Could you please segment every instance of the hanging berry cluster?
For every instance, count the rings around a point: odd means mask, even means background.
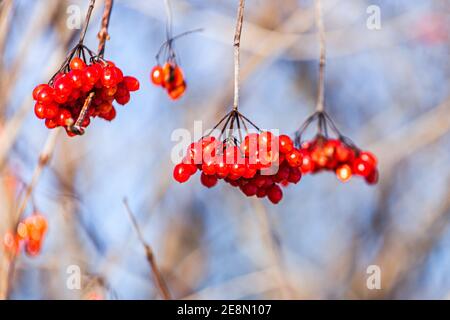
[[[296,134],[295,142],[299,147],[303,158],[301,168],[302,174],[315,173],[326,170],[335,172],[338,179],[343,182],[347,181],[354,175],[363,177],[368,184],[376,184],[378,180],[377,159],[371,152],[361,150],[349,139],[341,134],[328,114],[324,111],[320,111],[315,113],[307,119],[301,128]],[[307,141],[301,141],[301,137],[309,125],[316,120],[318,121],[318,132],[313,140]],[[338,138],[328,138],[328,132],[330,128]]]
[[[48,225],[45,217],[35,212],[34,214],[20,222],[18,224],[15,232],[8,231],[5,235],[3,240],[3,244],[6,251],[13,256],[17,255],[22,247],[25,247],[25,252],[30,256],[35,256],[39,254],[41,250],[44,238]]]
[[[99,117],[109,121],[114,120],[117,111],[113,105],[114,101],[121,105],[127,104],[130,100],[130,92],[139,90],[139,83],[136,78],[129,76],[123,76],[123,72],[112,62],[93,56],[89,49],[79,46],[72,52],[61,70],[46,84],[40,84],[33,90],[33,97],[36,101],[35,108],[35,114],[40,119],[45,119],[45,125],[50,129],[58,127],[64,127],[68,135],[72,136],[83,133],[85,128],[89,126],[91,118]],[[83,58],[83,49],[87,49],[91,57],[89,65]]]
[[[99,47],[99,54],[95,53],[83,44],[95,0],[90,5],[83,30],[81,34],[79,43],[71,50],[60,68],[47,84],[39,84],[33,91],[33,98],[36,102],[34,111],[38,118],[45,120],[45,125],[50,129],[63,126],[69,136],[82,135],[89,125],[92,118],[99,117],[109,121],[113,120],[116,115],[116,108],[112,105],[114,101],[121,105],[127,104],[130,100],[130,92],[139,90],[139,83],[136,78],[129,76],[124,76],[122,70],[111,61],[107,61],[103,58],[104,50],[104,40]]]
[[[186,89],[186,84],[182,70],[176,63],[174,60],[168,60],[162,67],[159,63],[152,69],[151,74],[151,79],[153,84],[157,86],[161,86],[167,93],[171,99],[176,100],[180,98],[184,93]]]
[[[186,155],[181,162],[175,166],[173,174],[175,180],[181,183],[185,182],[198,171],[202,172],[200,179],[202,184],[208,188],[215,186],[220,179],[234,187],[239,188],[247,197],[256,196],[260,198],[267,197],[272,203],[278,204],[284,195],[280,186],[286,186],[291,183],[295,184],[299,182],[302,175],[299,168],[302,162],[301,153],[295,148],[291,139],[285,135],[277,136],[268,131],[262,131],[247,118],[238,111],[234,110],[228,114],[216,125],[215,130],[223,121],[225,123],[218,138],[208,135],[188,147]],[[248,133],[247,124],[252,125],[258,132]],[[242,140],[241,123],[245,126],[246,135]],[[234,136],[234,122],[237,126],[239,138]],[[223,137],[228,128],[229,133]]]
[[[194,30],[185,32],[174,37],[171,36],[168,30],[167,39],[161,46],[156,56],[156,64],[151,71],[150,77],[153,84],[157,86],[161,86],[167,93],[171,99],[176,100],[180,98],[184,93],[187,87],[183,72],[177,62],[176,55],[173,45],[173,41],[188,34],[199,31],[200,30]],[[160,64],[160,58],[162,54],[164,57],[164,64]]]

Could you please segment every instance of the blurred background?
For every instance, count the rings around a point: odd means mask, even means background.
[[[299,184],[285,189],[283,201],[274,207],[268,200],[250,199],[224,183],[208,190],[199,183],[199,174],[182,186],[172,180],[171,135],[176,128],[193,129],[195,119],[203,121],[204,128],[212,127],[231,107],[233,90],[233,39],[238,1],[172,0],[174,34],[201,27],[205,30],[179,39],[174,46],[188,82],[187,93],[177,102],[170,101],[164,91],[152,85],[148,76],[155,63],[155,54],[165,38],[167,16],[163,0],[114,0],[105,57],[113,61],[127,74],[138,77],[142,87],[111,123],[96,118],[83,137],[68,138],[62,131],[57,137],[53,156],[37,182],[24,215],[39,211],[49,224],[40,255],[30,258],[22,251],[12,262],[1,247],[0,292],[2,299],[161,299],[145,253],[121,201],[126,197],[174,299],[450,299],[450,85],[450,0],[419,0],[323,0],[323,16],[326,32],[327,56],[325,91],[326,109],[346,136],[351,137],[357,145],[378,155],[380,180],[377,186],[369,186],[360,178],[341,184],[332,173],[305,176]],[[25,0],[1,0],[0,11],[0,236],[11,230],[20,195],[32,177],[50,130],[34,115],[31,92],[36,84],[48,82],[81,32],[67,28],[68,6],[79,5],[82,21],[89,1]],[[291,135],[315,109],[319,46],[314,20],[313,0],[247,0],[241,46],[241,112],[262,128],[274,128]],[[96,50],[103,1],[97,0],[85,44]],[[381,272],[381,290],[369,290],[366,284],[369,265],[379,265]],[[75,264],[82,274],[80,291],[67,288],[68,269]],[[381,29],[371,30],[367,25],[374,4],[381,11]]]

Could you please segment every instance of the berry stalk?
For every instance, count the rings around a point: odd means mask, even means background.
[[[324,84],[325,78],[324,78],[326,59],[325,34],[322,16],[322,7],[321,0],[315,0],[315,4],[316,26],[318,30],[319,38],[320,49],[319,68],[319,77],[318,84],[317,101],[316,110],[320,112],[324,111]]]
[[[240,62],[240,42],[242,30],[245,0],[240,0],[238,10],[236,27],[234,39],[234,98],[233,109],[236,110],[238,109],[239,99],[239,84]]]

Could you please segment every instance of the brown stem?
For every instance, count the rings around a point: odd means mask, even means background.
[[[85,41],[84,40],[87,30],[88,26],[90,21],[91,15],[95,5],[95,0],[90,0],[90,2],[86,16],[84,24],[80,37],[79,43],[81,44]]]
[[[98,34],[99,43],[98,50],[98,55],[99,57],[103,57],[104,55],[106,40],[109,40],[110,38],[108,31],[109,24],[113,5],[113,0],[105,0],[105,5],[101,24],[101,28]]]
[[[240,61],[240,43],[243,21],[245,0],[239,0],[239,5],[237,15],[237,20],[235,33],[234,40],[234,98],[233,109],[236,110],[238,109],[239,99],[239,83]]]
[[[68,130],[73,133],[79,135],[83,135],[84,133],[84,129],[82,128],[82,124],[84,121],[95,94],[95,92],[91,92],[86,99],[82,108],[76,121],[73,125],[68,127]]]
[[[317,27],[319,35],[320,51],[319,69],[318,92],[316,110],[322,112],[324,109],[324,77],[326,58],[325,34],[322,16],[322,7],[321,0],[315,0],[316,27]]]
[[[156,286],[160,293],[161,297],[165,300],[172,300],[171,295],[166,283],[158,266],[152,249],[150,245],[145,241],[135,217],[132,212],[129,206],[127,199],[125,198],[123,202],[129,217],[136,232],[139,240],[144,247],[148,263],[149,263],[155,282]]]

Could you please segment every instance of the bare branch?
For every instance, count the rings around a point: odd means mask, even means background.
[[[160,293],[163,299],[167,300],[171,300],[171,296],[170,292],[157,264],[153,251],[151,247],[145,240],[142,234],[136,219],[131,210],[128,203],[126,197],[123,201],[126,210],[138,237],[145,250],[147,260],[151,268],[152,273],[155,281],[156,286]]]

